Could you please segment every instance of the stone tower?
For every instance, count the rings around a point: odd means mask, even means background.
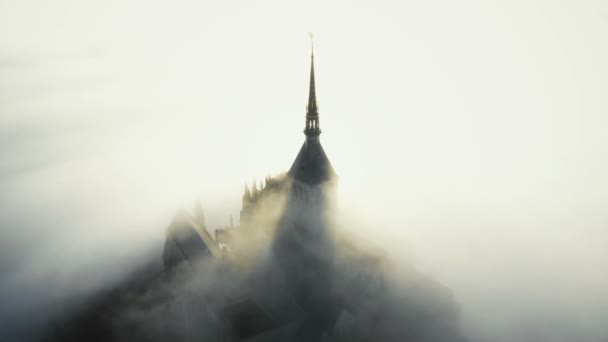
[[[337,177],[333,168],[320,142],[320,137],[321,131],[319,121],[319,114],[316,96],[314,65],[314,52],[311,55],[311,63],[309,93],[306,111],[306,117],[304,133],[306,138],[299,152],[288,173],[289,178],[292,182],[291,196],[298,200],[300,205],[312,206],[325,205],[335,187]]]
[[[315,320],[308,322],[311,326],[310,332],[321,333],[330,329],[335,322],[341,309],[335,293],[333,284],[335,243],[333,238],[329,216],[335,196],[337,177],[331,164],[319,140],[320,132],[319,117],[315,86],[314,63],[314,55],[311,53],[311,64],[309,94],[306,115],[305,140],[287,175],[287,201],[273,241],[273,253],[283,272],[288,285],[294,291],[296,303]],[[303,336],[302,340],[314,340],[319,336]]]

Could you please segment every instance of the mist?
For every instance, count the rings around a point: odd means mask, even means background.
[[[177,210],[201,199],[210,230],[227,226],[230,214],[238,218],[242,185],[288,169],[301,142],[309,57],[307,31],[316,32],[315,55],[323,144],[340,178],[338,217],[344,230],[383,251],[394,264],[410,266],[448,289],[458,307],[463,332],[470,341],[606,341],[608,337],[608,251],[607,125],[608,55],[604,42],[608,31],[608,7],[599,1],[527,2],[404,3],[309,4],[292,7],[274,2],[222,6],[184,2],[172,6],[139,2],[5,2],[0,5],[0,294],[0,340],[38,338],[38,329],[70,303],[115,285],[161,251],[166,227]]]

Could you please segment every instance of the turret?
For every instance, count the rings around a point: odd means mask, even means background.
[[[244,207],[248,205],[250,203],[251,199],[251,193],[247,185],[246,183],[242,199],[242,206]]]
[[[258,193],[257,184],[256,186],[256,181],[254,178],[251,190],[251,196],[254,200]]]

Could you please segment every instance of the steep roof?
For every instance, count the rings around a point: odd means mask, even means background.
[[[293,178],[304,183],[311,185],[316,185],[333,179],[336,175],[334,170],[327,156],[320,143],[312,139],[307,139],[300,150],[288,173]]]

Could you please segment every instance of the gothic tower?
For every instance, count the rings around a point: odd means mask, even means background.
[[[321,132],[319,122],[319,114],[316,96],[314,66],[314,53],[311,53],[311,66],[310,75],[309,94],[306,113],[306,119],[304,132],[306,139],[288,173],[297,186],[293,191],[299,193],[302,187],[313,188],[336,179],[336,175],[328,158],[320,143],[319,137]]]
[[[306,113],[305,140],[287,175],[288,187],[287,202],[273,241],[273,253],[283,272],[286,280],[295,295],[296,303],[316,320],[310,323],[316,327],[309,331],[323,332],[332,326],[337,318],[340,308],[333,291],[332,275],[334,271],[334,258],[335,244],[329,220],[337,182],[337,176],[319,140],[320,133],[319,116],[316,94],[314,68],[314,55],[311,54],[311,64],[309,94]],[[315,338],[302,338],[308,341]]]

